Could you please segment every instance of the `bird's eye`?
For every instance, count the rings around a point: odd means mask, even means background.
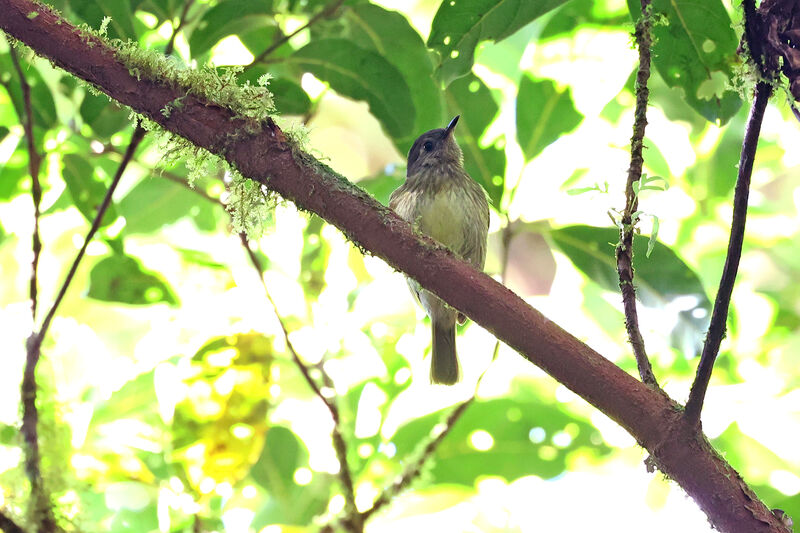
[[[427,152],[431,152],[433,149],[433,143],[430,141],[426,141],[423,146],[425,151]]]

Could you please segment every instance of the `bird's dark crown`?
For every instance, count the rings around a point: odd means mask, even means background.
[[[440,128],[427,131],[418,137],[410,149],[408,156],[407,173],[410,177],[423,168],[428,167],[455,164],[461,165],[463,157],[461,150],[454,138],[453,130],[459,117],[455,117],[447,128]]]

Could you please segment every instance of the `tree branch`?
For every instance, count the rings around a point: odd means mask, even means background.
[[[677,404],[660,391],[647,387],[542,315],[509,290],[430,239],[417,234],[409,224],[347,180],[296,147],[269,117],[260,122],[236,117],[230,110],[201,98],[169,82],[156,79],[138,79],[115,56],[115,52],[102,40],[81,32],[46,7],[31,0],[0,0],[0,27],[60,67],[93,84],[117,100],[199,146],[224,157],[242,173],[302,208],[315,213],[344,232],[352,241],[418,281],[422,286],[465,314],[626,429],[652,455],[654,463],[692,496],[718,530],[734,533],[786,532],[790,531],[766,507],[725,460],[715,452],[699,429],[686,423]],[[183,105],[166,116],[160,111],[179,97]],[[27,15],[34,10],[39,15],[31,19]]]
[[[720,346],[726,332],[726,324],[731,296],[737,273],[743,244],[750,183],[758,140],[766,106],[773,91],[772,86],[765,82],[759,82],[756,86],[754,99],[746,127],[738,170],[738,175],[734,193],[732,222],[727,254],[700,361],[686,406],[685,417],[690,424],[697,425],[699,421],[705,395]]]
[[[351,472],[347,458],[347,447],[341,431],[341,421],[338,408],[335,402],[325,396],[315,380],[311,377],[309,369],[299,356],[290,339],[288,330],[280,314],[276,303],[272,297],[264,279],[264,269],[259,259],[250,247],[245,233],[240,233],[241,242],[252,264],[257,271],[266,296],[280,325],[287,348],[295,363],[309,386],[328,409],[332,417],[334,424],[332,431],[332,438],[335,452],[340,465],[339,478],[343,486],[347,510],[348,531],[357,532],[363,532],[364,521],[356,509],[354,489]]]
[[[332,0],[328,5],[309,19],[307,23],[303,25],[291,33],[280,38],[273,43],[257,56],[253,60],[250,64],[245,67],[246,69],[252,67],[265,59],[277,49],[299,33],[307,29],[320,20],[331,15],[343,4],[344,0]]]
[[[0,529],[5,533],[25,533],[25,531],[12,519],[2,511],[0,511]]]
[[[28,167],[32,182],[32,197],[34,209],[34,223],[32,241],[33,256],[29,290],[31,305],[32,319],[36,320],[38,293],[38,264],[42,246],[39,231],[40,215],[40,206],[42,195],[42,190],[39,176],[42,157],[37,150],[35,145],[33,119],[33,108],[31,102],[31,89],[20,65],[15,46],[9,45],[9,52],[14,68],[18,74],[23,98],[24,116],[20,117],[26,137],[28,156]]]
[[[653,387],[659,387],[645,349],[644,341],[639,328],[635,287],[633,283],[634,271],[633,264],[633,240],[634,228],[639,218],[634,220],[633,215],[638,207],[638,195],[634,190],[634,184],[641,181],[643,161],[643,140],[647,123],[646,112],[649,98],[648,81],[650,74],[650,59],[652,40],[651,28],[652,24],[650,0],[641,0],[642,14],[636,25],[635,35],[639,54],[639,64],[636,80],[636,99],[635,118],[631,143],[631,159],[629,167],[625,192],[626,202],[620,225],[620,242],[616,248],[617,268],[625,315],[627,333],[636,359],[639,372],[643,382]]]

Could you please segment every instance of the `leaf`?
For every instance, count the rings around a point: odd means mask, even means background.
[[[214,224],[209,224],[208,217],[214,218],[219,208],[192,191],[186,186],[168,180],[164,178],[154,176],[143,179],[118,203],[119,213],[126,218],[125,232],[130,234],[139,233],[152,233],[167,225],[175,222],[186,216],[192,216],[196,223],[201,229],[210,230],[214,228]]]
[[[273,426],[268,429],[264,445],[258,460],[251,468],[250,473],[256,482],[271,493],[285,494],[295,485],[294,478],[294,471],[308,460],[308,452],[298,438],[290,429],[280,426]]]
[[[137,260],[129,256],[117,254],[113,254],[104,258],[93,267],[90,274],[88,296],[97,300],[135,305],[149,305],[162,302],[177,306],[177,298],[164,280],[157,274],[144,270]]]
[[[666,23],[656,23],[653,27],[653,63],[664,81],[670,87],[682,88],[684,100],[707,120],[720,125],[725,124],[737,111],[741,105],[741,100],[735,92],[725,86],[732,76],[731,66],[738,62],[736,52],[738,41],[731,25],[731,20],[721,0],[653,0],[652,5],[654,17],[665,17]],[[637,21],[641,15],[641,3],[636,0],[627,0],[632,19]]]
[[[81,155],[75,154],[65,154],[62,159],[64,166],[62,175],[74,204],[89,222],[93,222],[98,210],[107,192],[107,186],[99,175],[95,171],[95,167]],[[103,227],[113,222],[118,216],[112,202],[105,213],[101,225]]]
[[[28,64],[23,57],[20,57],[20,65],[31,90],[31,105],[33,109],[34,128],[48,129],[55,125],[58,120],[53,96],[49,87],[45,82],[35,64]],[[0,54],[0,72],[3,76],[12,75],[8,83],[4,76],[2,85],[8,93],[21,124],[25,113],[25,108],[20,83],[9,54]]]
[[[206,11],[189,37],[189,44],[193,57],[199,57],[206,53],[218,42],[225,37],[247,31],[257,31],[275,27],[275,21],[272,0],[227,0],[217,4]],[[269,41],[265,39],[265,45],[269,45]]]
[[[550,17],[539,35],[539,40],[549,39],[572,33],[579,27],[592,26],[608,30],[614,26],[630,31],[630,20],[625,10],[620,10],[618,5],[590,0],[571,0]]]
[[[499,206],[504,189],[506,158],[504,149],[496,145],[481,147],[479,141],[494,119],[499,109],[488,87],[473,73],[452,83],[446,90],[447,104],[451,114],[461,116],[455,132],[457,140],[464,154],[464,167],[471,177],[483,186],[495,206]]]
[[[344,96],[367,102],[371,112],[382,124],[387,133],[394,139],[403,138],[413,134],[416,116],[409,88],[398,69],[377,53],[361,48],[349,40],[332,38],[313,41],[291,56],[289,61],[311,73],[318,78],[330,84],[332,88]]]
[[[505,285],[524,298],[536,295],[544,295],[549,294],[556,272],[556,263],[549,245],[540,233],[527,229],[524,224],[520,227],[514,228],[514,232],[508,244],[506,270],[504,274]]]
[[[380,175],[363,179],[357,182],[358,186],[361,187],[374,196],[377,201],[384,205],[388,205],[390,195],[396,189],[405,182],[405,175],[398,167],[388,168]]]
[[[80,107],[80,113],[85,123],[89,125],[96,134],[103,139],[109,139],[113,134],[118,132],[130,124],[129,116],[129,112],[120,107],[116,102],[111,102],[105,95],[95,95],[87,92]]]
[[[445,0],[440,5],[434,18],[427,44],[440,54],[440,63],[438,67],[438,77],[448,85],[454,80],[469,73],[473,65],[475,48],[480,41],[491,40],[497,42],[509,36],[530,22],[567,1],[565,0],[463,0],[453,1]]]
[[[676,309],[677,322],[672,331],[673,345],[687,355],[691,355],[698,349],[710,317],[711,304],[697,274],[676,255],[670,248],[656,241],[647,259],[648,239],[642,236],[636,236],[633,244],[635,274],[634,281],[639,299],[645,306],[662,309],[669,307]],[[550,236],[560,249],[585,276],[607,290],[617,292],[619,285],[614,249],[607,243],[616,243],[619,239],[618,229],[583,226],[577,225],[552,230]]]
[[[111,21],[108,26],[108,37],[136,40],[137,36],[134,25],[134,21],[129,1],[113,0],[82,0],[77,2],[71,2],[70,6],[80,18],[84,20],[89,26],[95,29],[99,29],[105,17],[110,17]]]
[[[301,86],[287,78],[276,78],[269,81],[269,89],[273,95],[276,108],[281,114],[288,115],[303,115],[309,112],[311,108],[311,100]]]
[[[417,136],[428,130],[446,126],[441,90],[433,78],[433,65],[429,52],[420,36],[403,15],[369,3],[354,6],[345,12],[344,18],[349,24],[349,38],[360,47],[374,50],[396,67],[408,85],[415,110],[415,123],[410,135],[394,140],[401,153],[407,153]]]
[[[535,475],[547,479],[556,477],[567,469],[569,456],[574,453],[588,451],[603,455],[610,453],[610,448],[603,444],[598,431],[586,421],[568,414],[556,404],[543,401],[530,395],[517,394],[512,398],[506,398],[473,402],[437,449],[430,473],[436,483],[458,483],[471,486],[480,476],[498,476],[510,481],[528,475]],[[390,440],[396,445],[398,458],[405,459],[428,439],[431,431],[443,418],[442,411],[413,420],[400,428]],[[483,451],[476,448],[474,444],[477,431],[485,443],[491,443],[491,447]],[[485,439],[487,433],[492,440]]]
[[[535,158],[542,150],[561,136],[575,129],[583,119],[583,115],[576,111],[573,104],[569,88],[559,91],[551,80],[536,80],[527,74],[522,77],[519,87],[516,104],[516,124],[518,141],[527,160]]]

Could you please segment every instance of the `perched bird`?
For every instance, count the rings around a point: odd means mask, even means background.
[[[446,128],[431,130],[421,135],[414,143],[408,155],[407,180],[391,194],[389,205],[397,214],[477,268],[482,270],[485,262],[489,219],[489,208],[486,194],[481,186],[466,173],[463,167],[463,154],[455,140],[453,132],[459,119],[457,115]],[[465,317],[419,285],[414,279],[406,278],[411,291],[430,317],[432,325],[432,339],[431,382],[450,385],[459,381],[460,374],[455,345],[456,321],[463,324]]]

